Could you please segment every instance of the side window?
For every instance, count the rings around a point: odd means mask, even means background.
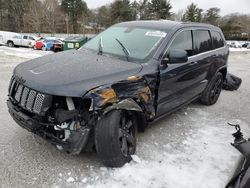
[[[194,55],[211,50],[212,50],[212,41],[210,37],[209,31],[207,30],[195,30],[193,31],[194,45]]]
[[[23,36],[23,39],[28,39],[28,36]]]
[[[211,31],[211,33],[210,31],[213,43],[213,49],[220,48],[224,46],[224,41],[220,33],[216,31]]]
[[[29,36],[29,40],[35,40],[33,37]]]
[[[169,50],[175,49],[180,50],[184,50],[188,53],[188,57],[189,56],[193,55],[192,35],[191,30],[185,30],[187,31],[183,31],[176,36],[169,48]]]

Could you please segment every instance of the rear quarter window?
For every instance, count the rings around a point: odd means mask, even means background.
[[[211,50],[212,50],[212,41],[208,30],[195,30],[193,31],[194,47],[194,55],[205,52]]]
[[[219,48],[224,47],[225,43],[224,45],[224,41],[220,33],[216,31],[212,31],[210,32],[211,34],[213,46],[213,49],[215,49]]]

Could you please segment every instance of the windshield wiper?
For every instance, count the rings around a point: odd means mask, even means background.
[[[103,43],[102,36],[101,36],[98,43],[98,55],[102,55],[103,53]]]
[[[122,48],[123,51],[126,57],[127,61],[129,61],[130,53],[128,49],[124,46],[120,40],[116,38],[115,40],[119,43]]]

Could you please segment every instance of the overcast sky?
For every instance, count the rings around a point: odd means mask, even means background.
[[[173,12],[177,12],[179,10],[184,9],[190,4],[193,2],[203,9],[206,10],[211,7],[219,7],[221,10],[221,15],[223,15],[236,12],[246,14],[250,14],[250,0],[170,0],[171,4],[173,8],[172,10]],[[89,8],[96,8],[100,6],[104,5],[113,1],[114,0],[85,0],[85,1],[88,5]]]

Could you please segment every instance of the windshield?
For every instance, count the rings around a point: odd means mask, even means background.
[[[126,53],[124,53],[124,47],[130,52],[129,53],[129,60],[137,62],[143,62],[150,57],[163,38],[166,36],[166,32],[144,28],[134,28],[113,26],[98,35],[85,44],[82,48],[93,50],[98,53],[100,49],[100,41],[102,41],[102,54],[112,55],[126,59]],[[116,41],[119,40],[121,43]],[[121,42],[123,46],[122,48]]]

